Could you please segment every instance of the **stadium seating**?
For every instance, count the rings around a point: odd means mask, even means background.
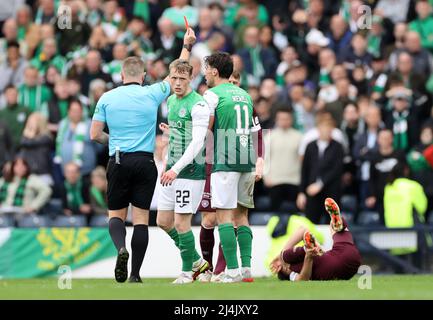
[[[106,216],[96,215],[91,218],[90,223],[89,222],[90,227],[108,227],[108,216]]]
[[[358,209],[358,205],[356,196],[350,195],[345,195],[341,197],[340,204],[340,208],[342,212],[349,212],[356,213]]]
[[[379,214],[378,212],[370,211],[364,211],[359,214],[358,221],[357,221],[359,225],[364,226],[375,226],[380,225],[380,219]]]
[[[3,228],[14,227],[15,222],[14,218],[10,216],[4,215],[5,216],[0,216],[0,228]]]
[[[273,214],[266,212],[254,212],[249,215],[249,223],[252,225],[257,225],[262,226],[267,225],[267,224],[269,220],[273,215]]]
[[[57,217],[56,217],[52,224],[53,227],[83,227],[87,226],[87,217],[83,216],[66,216],[62,215]]]
[[[429,223],[427,224],[433,225],[433,212],[432,210],[429,214],[429,217],[427,222]]]
[[[55,217],[63,214],[63,208],[61,199],[52,198],[48,203],[47,203],[41,211],[42,213],[47,215],[53,218],[55,218]]]
[[[17,218],[17,221],[18,227],[27,228],[35,228],[48,227],[50,226],[50,222],[48,217],[44,216],[32,215],[25,215],[27,216],[22,216]]]
[[[260,211],[269,211],[270,209],[271,202],[269,197],[264,196],[260,196],[256,198],[254,202],[255,202],[255,210]]]

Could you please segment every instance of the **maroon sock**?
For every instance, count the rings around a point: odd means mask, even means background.
[[[214,274],[217,275],[224,271],[226,267],[226,263],[221,245],[221,242],[219,245],[219,251],[218,258],[216,266],[214,270]]]
[[[200,236],[200,244],[203,258],[208,262],[210,266],[210,270],[213,270],[212,257],[213,259],[213,250],[215,242],[214,233],[214,228],[210,229],[207,229],[202,226],[201,225]]]
[[[290,248],[284,251],[283,254],[283,261],[289,264],[296,264],[304,261],[305,253],[305,251],[303,247],[296,247],[294,248]]]

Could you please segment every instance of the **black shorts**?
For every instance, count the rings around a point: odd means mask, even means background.
[[[136,207],[147,210],[149,209],[154,192],[157,179],[157,169],[153,158],[153,154],[145,152],[136,152],[132,153],[125,153],[121,155],[120,164],[116,164],[114,157],[110,157],[107,168],[108,192],[107,190],[108,206],[108,210],[119,210],[128,207],[130,203]]]

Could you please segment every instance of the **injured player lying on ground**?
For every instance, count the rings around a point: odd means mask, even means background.
[[[273,273],[277,274],[280,280],[302,281],[315,280],[349,280],[356,274],[361,263],[361,257],[345,220],[341,216],[339,208],[336,202],[330,198],[325,199],[325,207],[331,218],[330,226],[333,240],[333,246],[331,250],[324,252],[312,234],[306,229],[302,227],[297,230],[288,241],[280,255],[273,260],[270,266]],[[304,247],[295,246],[302,240],[304,241]]]

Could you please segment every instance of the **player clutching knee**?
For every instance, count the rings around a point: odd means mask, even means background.
[[[349,280],[356,274],[361,263],[361,257],[357,248],[354,243],[352,235],[349,230],[346,221],[342,217],[337,203],[331,198],[325,199],[325,207],[331,218],[330,226],[333,239],[333,246],[331,250],[324,252],[312,234],[304,228],[298,229],[289,240],[279,256],[274,259],[271,264],[271,270],[278,275],[280,280],[302,281],[313,280]],[[300,240],[304,241],[304,247],[294,247]]]

